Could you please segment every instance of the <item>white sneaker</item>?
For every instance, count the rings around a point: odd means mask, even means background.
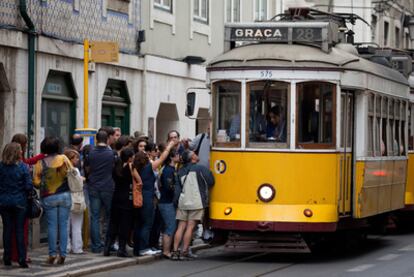
[[[151,252],[152,251],[156,254],[160,254],[162,251],[158,249],[154,248],[151,248]]]
[[[119,245],[117,241],[113,244],[113,247],[116,252],[117,251],[119,250]]]
[[[147,249],[139,251],[139,255],[142,256],[149,255],[153,255],[157,254],[156,252],[150,249]]]

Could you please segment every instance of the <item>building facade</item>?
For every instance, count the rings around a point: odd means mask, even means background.
[[[137,130],[146,132],[155,142],[164,142],[169,130],[176,129],[185,137],[192,137],[198,132],[203,131],[208,123],[209,95],[205,90],[199,97],[196,114],[204,119],[192,119],[185,116],[186,91],[191,88],[204,88],[206,75],[202,62],[222,53],[223,43],[223,14],[221,1],[196,0],[192,1],[90,0],[1,0],[0,5],[0,107],[3,111],[0,115],[0,148],[4,147],[15,133],[29,133],[30,122],[34,122],[31,138],[34,152],[38,153],[41,140],[48,135],[58,135],[66,144],[75,129],[84,127],[84,62],[83,41],[110,41],[119,43],[119,61],[115,63],[90,63],[88,71],[89,87],[88,128],[98,128],[105,125],[121,127],[122,133],[131,134]],[[29,30],[22,16],[22,1],[26,6],[26,12],[33,24],[35,34],[34,73],[29,72]],[[34,246],[45,234],[44,225],[34,221]],[[33,117],[29,117],[30,87],[29,79],[32,75],[34,79]],[[215,15],[221,20],[212,20]]]
[[[89,65],[89,128],[98,128],[104,125],[121,127],[123,133],[129,134],[136,130],[147,132],[157,142],[164,141],[167,130],[178,129],[185,136],[194,136],[197,131],[195,121],[185,116],[185,99],[187,89],[193,87],[205,87],[205,70],[203,65],[197,64],[222,52],[223,34],[212,29],[223,30],[223,20],[212,20],[212,10],[221,11],[221,5],[216,1],[186,1],[94,0],[26,0],[27,12],[34,25],[36,36],[35,48],[34,129],[34,144],[38,150],[41,139],[47,135],[58,135],[67,143],[74,129],[83,127],[84,116],[83,85],[83,40],[118,42],[120,50],[119,63],[93,63]],[[0,2],[0,107],[5,111],[0,118],[0,147],[4,146],[15,132],[27,133],[28,93],[28,39],[27,28],[22,18],[18,0],[5,0]],[[208,113],[209,96],[203,95],[199,113]],[[186,60],[185,57],[199,57],[202,61]]]

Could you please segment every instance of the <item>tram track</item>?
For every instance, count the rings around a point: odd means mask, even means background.
[[[253,275],[256,277],[266,276],[267,275],[275,272],[280,271],[293,266],[295,265],[295,263],[291,263],[273,270],[268,271],[257,275]]]
[[[250,255],[230,261],[224,264],[216,265],[212,265],[211,267],[199,270],[181,275],[182,276],[197,276],[201,275],[204,276],[209,275],[214,276],[218,273],[216,271],[221,269],[229,271],[231,267],[238,264],[243,265],[244,262],[253,261],[251,260],[258,259],[265,260],[269,261],[269,256],[275,253],[258,253],[256,254]],[[300,264],[300,262],[287,262],[289,263],[279,262],[280,263],[275,262],[272,268],[263,269],[264,272],[258,272],[251,275],[257,277],[268,276],[271,274],[278,273],[284,270],[294,266]],[[369,241],[374,242],[372,241],[377,241],[384,237],[384,235],[369,235]]]
[[[222,268],[228,267],[239,263],[251,260],[256,258],[263,257],[269,254],[270,253],[258,253],[260,254],[251,255],[243,258],[237,259],[231,262],[226,263],[221,265],[213,266],[209,268],[201,270],[184,275],[181,277],[197,276],[197,275],[215,271],[216,270]],[[292,263],[288,264],[285,264],[273,270],[268,271],[254,276],[264,276],[270,273],[272,273],[292,266],[296,263]]]

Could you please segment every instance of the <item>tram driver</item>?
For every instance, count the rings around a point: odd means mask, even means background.
[[[286,142],[286,121],[282,111],[282,108],[279,106],[273,106],[270,110],[268,114],[268,120],[266,130],[266,137],[268,141],[285,142]]]

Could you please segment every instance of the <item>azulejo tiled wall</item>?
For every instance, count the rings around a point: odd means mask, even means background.
[[[82,43],[83,39],[95,40],[114,41],[119,43],[121,51],[131,53],[136,53],[137,49],[137,38],[140,22],[140,0],[135,0],[125,1],[125,4],[129,6],[129,14],[111,11],[107,9],[106,5],[108,0],[27,0],[28,12],[36,26],[36,30],[39,34],[77,43]],[[14,26],[20,28],[24,28],[24,23],[19,13],[18,0],[0,0],[0,24],[6,27]]]

